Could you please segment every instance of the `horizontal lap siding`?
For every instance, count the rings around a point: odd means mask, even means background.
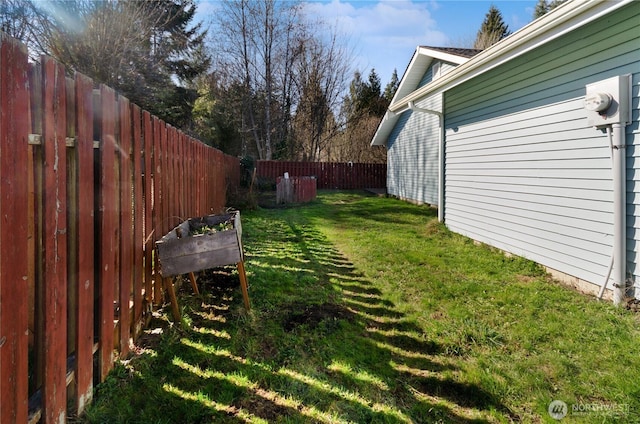
[[[437,205],[438,201],[438,159],[439,125],[437,116],[420,112],[405,111],[400,118],[389,138],[388,154],[387,189],[389,194],[416,202]],[[418,107],[440,110],[441,104],[438,98],[416,103]]]
[[[627,128],[627,167],[634,167],[640,154],[633,145],[638,131],[638,81],[640,33],[636,27],[640,13],[640,3],[634,2],[608,17],[603,18],[459,86],[446,93],[445,220],[450,229],[598,285],[604,281],[612,252],[613,213],[611,162],[608,140],[604,133],[588,126],[582,104],[586,84],[626,73],[634,73],[633,124]],[[640,187],[637,172],[628,170],[628,266],[635,272],[636,268],[640,222]]]

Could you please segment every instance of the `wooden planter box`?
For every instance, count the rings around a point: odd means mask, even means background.
[[[243,261],[243,251],[241,239],[242,231],[239,211],[223,215],[212,215],[196,218],[191,218],[179,225],[156,242],[161,276],[169,277],[226,265],[237,264]],[[206,234],[200,234],[190,235],[194,232],[208,226],[214,228],[228,221],[232,222],[233,228]]]
[[[212,215],[196,218],[191,218],[179,225],[156,242],[159,265],[159,272],[163,278],[189,273],[194,292],[198,293],[194,272],[225,265],[237,265],[245,308],[249,311],[250,305],[241,238],[242,230],[239,211],[235,211],[229,214],[221,215]],[[167,286],[173,310],[174,318],[180,321],[180,313],[173,286],[170,282]],[[202,234],[192,234],[206,227],[214,228],[216,231],[206,231]],[[218,229],[218,225],[231,222],[231,228]]]

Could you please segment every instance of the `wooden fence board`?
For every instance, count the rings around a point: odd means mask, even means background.
[[[66,173],[66,106],[65,77],[63,68],[50,58],[43,58],[43,89],[44,119],[42,143],[44,155],[43,249],[44,255],[44,313],[44,349],[45,359],[43,397],[44,423],[60,423],[65,421],[66,410],[67,304],[67,268],[66,255],[67,243],[66,200],[67,196]]]
[[[168,138],[167,125],[160,121],[160,128],[159,132],[161,153],[160,158],[161,165],[160,166],[161,171],[160,176],[160,184],[161,189],[160,193],[161,197],[159,205],[160,207],[160,215],[159,219],[160,229],[160,233],[156,236],[159,238],[171,229],[168,220],[170,204],[169,199],[169,191],[168,187],[169,181],[168,177],[169,173],[169,154],[167,136]]]
[[[225,170],[239,176],[239,160],[224,155],[172,128],[170,134],[165,123],[123,100],[117,103],[114,91],[104,86],[95,91],[91,79],[78,74],[72,79],[64,76],[63,67],[50,58],[42,58],[39,64],[28,65],[26,47],[0,33],[0,215],[4,217],[0,224],[0,423],[65,422],[67,410],[81,414],[92,399],[94,381],[104,381],[114,362],[114,307],[119,300],[121,325],[118,339],[122,355],[126,353],[131,334],[135,335],[152,301],[162,303],[163,279],[154,280],[153,248],[155,240],[171,229],[177,218],[224,207]],[[128,323],[130,298],[133,302],[132,323]]]
[[[153,158],[155,151],[153,140],[153,122],[149,112],[143,111],[143,126],[144,132],[143,136],[144,156],[144,219],[145,225],[144,240],[145,296],[145,304],[150,306],[153,302],[153,284],[152,286],[153,270],[152,255],[155,239],[153,238],[155,229],[154,218],[152,213],[154,201],[152,178],[154,172]]]
[[[119,250],[120,254],[119,275],[119,314],[120,356],[124,358],[129,354],[130,324],[130,307],[133,273],[133,198],[132,175],[131,169],[132,165],[131,132],[131,124],[130,105],[128,99],[118,96],[119,129],[119,144],[120,183],[119,196],[120,212],[119,216],[120,240]]]
[[[189,218],[186,206],[187,201],[186,197],[185,182],[183,178],[176,178],[176,182],[178,183],[179,202],[179,206],[178,213],[183,220]],[[178,159],[178,175],[186,175],[185,163],[183,159],[187,156],[186,148],[188,140],[186,136],[183,133],[179,134],[180,139],[180,143],[178,145],[178,151],[177,155]]]
[[[134,201],[134,231],[133,250],[134,254],[133,261],[133,317],[132,334],[135,339],[140,333],[143,308],[143,282],[144,274],[143,261],[144,245],[143,241],[144,233],[144,217],[143,188],[142,153],[143,147],[141,143],[142,132],[141,111],[138,106],[132,105],[132,123],[133,179]]]
[[[44,277],[43,215],[44,189],[44,157],[42,145],[33,145],[32,150],[34,202],[33,208],[34,230],[33,240],[35,248],[33,262],[34,268],[33,272],[34,280],[30,285],[33,292],[33,325],[32,329],[34,333],[33,343],[30,347],[34,361],[29,365],[33,371],[33,375],[30,381],[31,386],[41,388],[43,384],[45,356],[44,351],[44,299],[43,294],[45,282]],[[43,75],[41,63],[37,63],[30,67],[29,73],[30,93],[32,125],[32,134],[43,135],[44,114],[42,81]],[[33,411],[29,410],[30,417]],[[33,389],[28,393],[32,395]]]
[[[94,330],[94,224],[94,166],[92,80],[76,73],[76,107],[77,127],[76,131],[78,202],[77,210],[78,234],[77,303],[75,307],[77,327],[75,344],[76,360],[75,376],[76,380],[76,406],[78,414],[82,414],[85,408],[91,401],[93,394],[93,352]]]
[[[283,176],[286,171],[291,177],[317,176],[317,189],[351,189],[382,188],[386,187],[386,164],[362,164],[346,163],[312,162],[262,161],[256,162],[256,173],[257,177],[275,182],[276,178]]]
[[[26,90],[27,84],[27,49],[0,33],[0,67],[2,71],[0,79],[0,181],[0,214],[3,218],[0,222],[0,423],[24,423],[27,419],[27,405],[28,391],[27,387],[28,313],[28,261],[25,255],[28,246],[26,237],[28,224],[26,211],[28,206],[27,189],[27,155],[28,151],[27,140],[30,125],[29,116],[23,112],[29,109],[29,96]]]
[[[153,119],[153,185],[153,217],[154,227],[152,240],[153,244],[150,246],[155,246],[155,241],[164,235],[162,225],[163,213],[162,215],[163,177],[163,159],[161,154],[162,148],[161,140],[162,136],[161,132],[162,128],[161,122],[155,117]],[[161,278],[156,274],[154,274],[154,292],[153,301],[156,305],[162,303],[162,285],[160,284]]]
[[[169,205],[168,222],[170,229],[179,223],[181,218],[179,216],[177,205],[176,179],[175,177],[176,173],[177,161],[176,149],[178,140],[177,139],[177,133],[175,127],[170,127],[168,133],[169,166],[168,182],[169,192]]]
[[[75,351],[77,320],[74,310],[77,303],[78,275],[78,257],[77,253],[78,247],[78,224],[77,220],[78,212],[78,194],[76,136],[76,113],[75,82],[73,78],[65,77],[66,125],[65,131],[66,141],[67,200],[67,228],[66,232],[67,238],[67,251],[72,254],[66,254],[67,268],[67,307],[68,311],[66,324],[67,332],[66,342],[67,348],[67,356],[73,355]],[[76,395],[75,386],[75,378],[67,378],[67,396],[74,399]],[[75,377],[74,370],[66,369],[70,377]]]
[[[101,125],[100,130],[100,162],[99,224],[100,230],[99,261],[98,265],[99,273],[98,287],[99,293],[99,339],[99,378],[102,382],[112,368],[114,359],[113,353],[114,341],[114,301],[116,277],[116,248],[117,226],[118,219],[116,206],[117,198],[115,179],[115,125],[116,107],[114,90],[102,85],[99,90],[99,109]]]

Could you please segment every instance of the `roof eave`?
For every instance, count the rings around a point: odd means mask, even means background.
[[[440,78],[391,103],[388,111],[397,112],[406,108],[409,102],[416,101],[432,93],[441,92],[460,84],[499,65],[525,53],[597,18],[629,3],[634,0],[607,0],[603,1],[583,0],[574,0],[563,4],[553,11],[531,23],[455,68]]]
[[[406,84],[416,83],[415,79],[411,80],[417,74],[421,78],[433,59],[441,60],[460,65],[470,60],[470,58],[461,56],[424,46],[418,46],[415,51],[399,84],[398,89],[391,102],[392,106],[400,95],[407,91]],[[386,145],[386,141],[398,119],[397,115],[403,112],[402,108],[393,112],[387,111],[379,124],[375,134],[370,145],[373,146]]]

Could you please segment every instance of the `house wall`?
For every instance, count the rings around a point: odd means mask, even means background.
[[[429,68],[425,73],[422,78],[417,88],[419,88],[427,84],[433,80],[438,78],[444,75],[457,66],[457,65],[443,61],[439,60],[434,60]]]
[[[389,138],[387,158],[387,192],[391,195],[420,204],[438,205],[438,176],[439,122],[437,116],[408,110],[401,115]],[[417,102],[418,106],[431,109],[440,110],[441,103],[440,98]]]
[[[400,117],[388,139],[387,170],[387,192],[391,195],[417,203],[434,205],[438,205],[438,155],[440,130],[438,117],[434,115],[410,111],[406,111]],[[442,96],[436,96],[416,102],[416,106],[440,111],[442,106]],[[425,73],[419,85],[424,85],[432,80],[434,62]],[[445,62],[440,62],[441,72],[446,72],[454,66]]]
[[[508,62],[445,93],[446,154],[445,159],[445,222],[450,229],[502,249],[531,259],[551,268],[598,285],[604,282],[612,254],[613,214],[611,159],[608,139],[604,133],[588,126],[583,104],[586,84],[626,73],[633,73],[633,123],[626,128],[627,144],[627,227],[628,268],[636,277],[640,272],[638,262],[640,234],[640,161],[639,134],[640,34],[637,24],[640,20],[640,2],[633,2],[620,10],[597,20]]]

